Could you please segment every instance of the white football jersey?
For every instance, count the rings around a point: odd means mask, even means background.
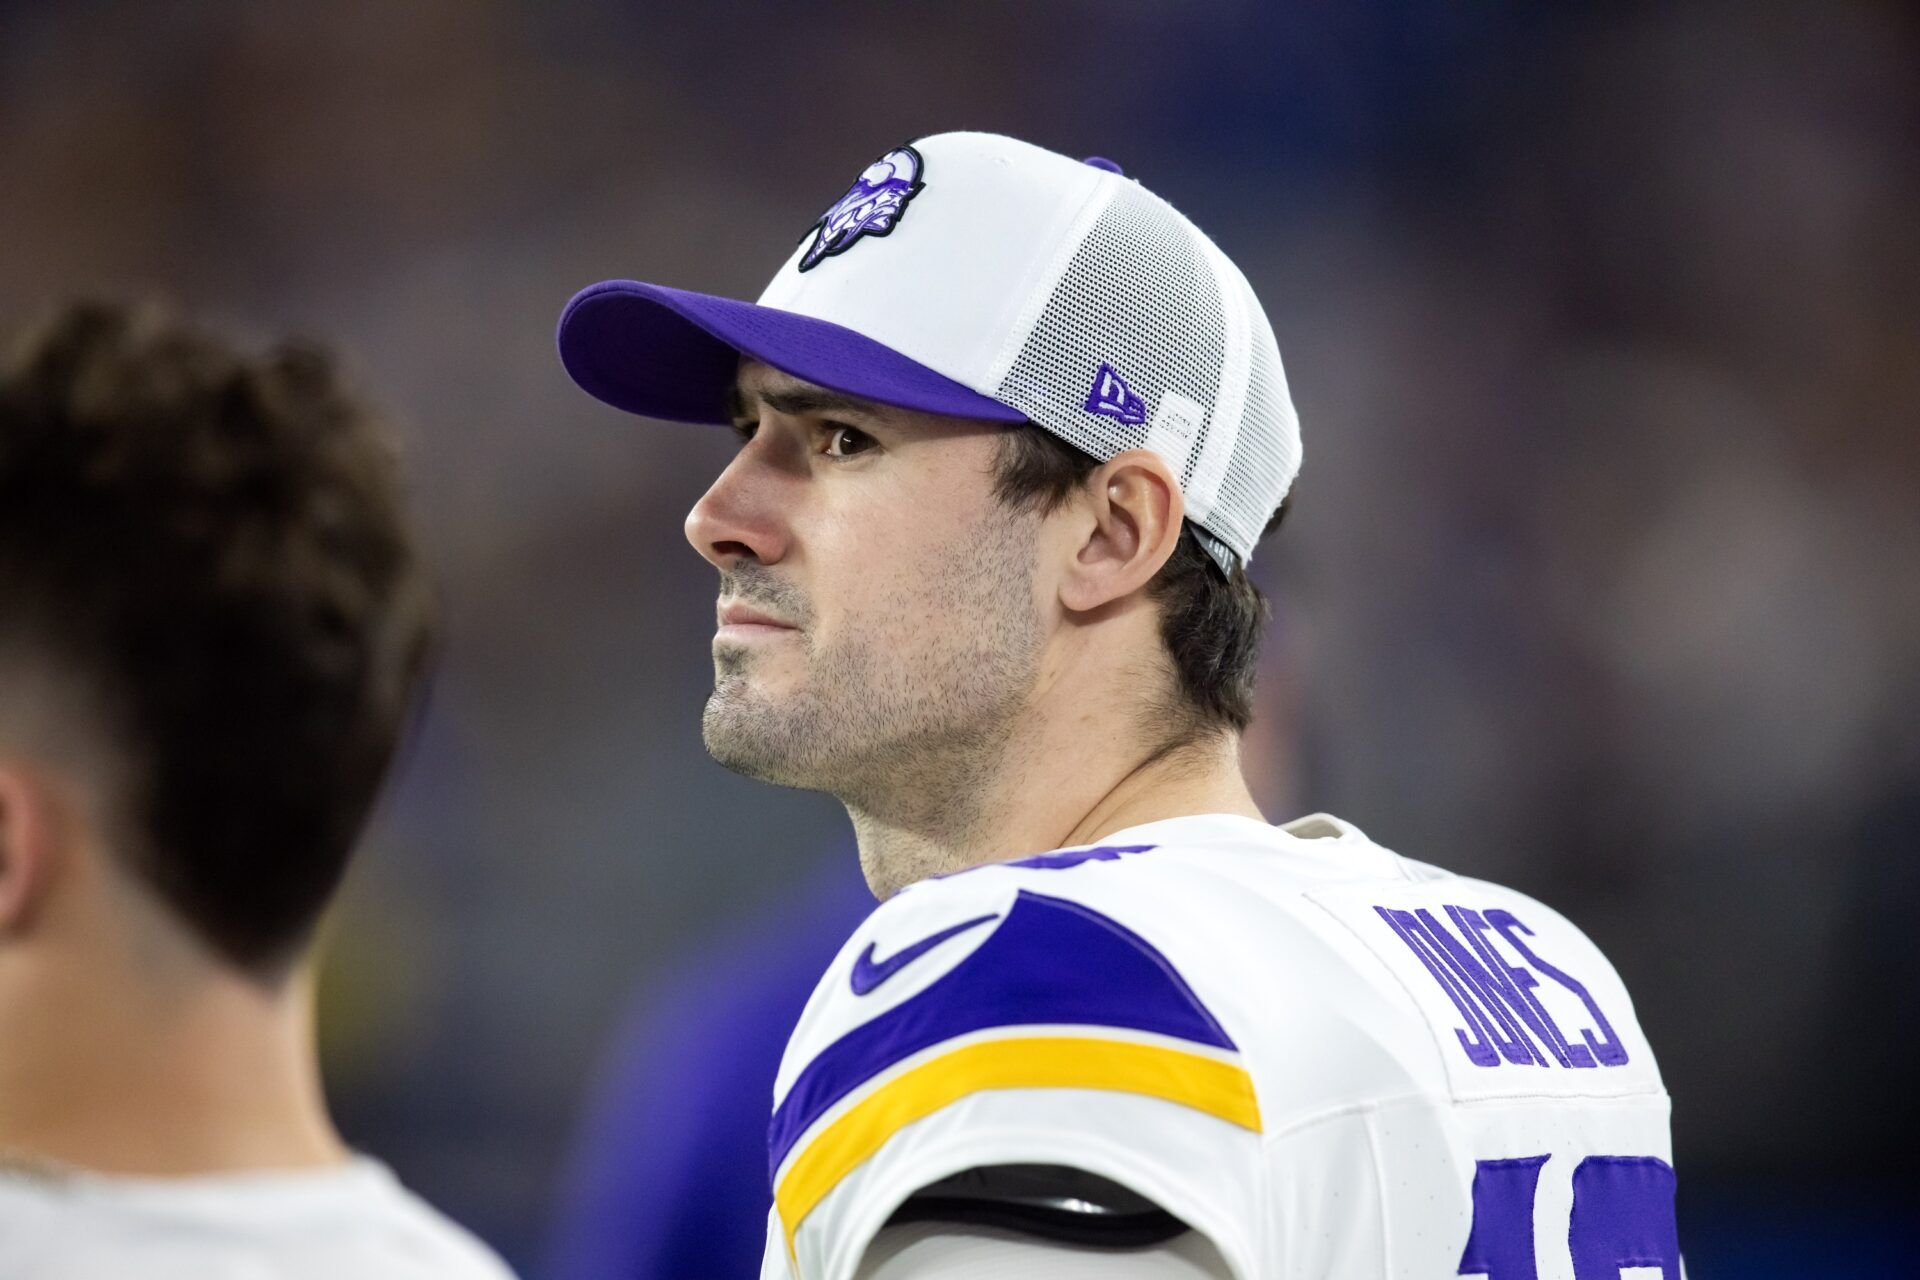
[[[1679,1280],[1667,1094],[1626,992],[1610,964],[1574,925],[1526,895],[1398,857],[1342,821],[1318,814],[1278,828],[1244,817],[1209,814],[1134,827],[1093,846],[980,867],[914,885],[879,907],[846,945],[803,1011],[777,1079],[769,1148],[775,1195],[763,1275],[767,1280],[850,1280],[874,1236],[916,1191],[970,1169],[1061,1165],[1121,1184],[1207,1236],[1240,1280],[1486,1276],[1493,1280]]]
[[[335,1168],[193,1177],[135,1178],[0,1170],[0,1277],[40,1280],[356,1280],[513,1280],[512,1272],[486,1245],[405,1189],[386,1166],[364,1156]]]

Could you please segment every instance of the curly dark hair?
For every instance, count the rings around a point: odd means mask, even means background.
[[[61,667],[89,692],[124,775],[106,798],[118,856],[217,956],[253,974],[281,973],[305,946],[340,879],[396,747],[432,649],[433,600],[401,513],[396,462],[386,422],[343,389],[331,357],[315,345],[288,344],[256,358],[156,310],[85,304],[69,308],[27,337],[0,376],[0,642]]]
[[[1270,611],[1264,596],[1239,564],[1224,574],[1186,524],[1168,560],[1148,585],[1149,596],[1159,605],[1161,638],[1177,677],[1177,697],[1154,709],[1161,721],[1172,720],[1179,738],[1217,730],[1243,731],[1250,723],[1259,646]],[[999,439],[995,457],[995,495],[1004,505],[1045,514],[1059,506],[1100,464],[1095,458],[1033,423],[1010,427]],[[1290,494],[1263,527],[1261,539],[1276,531],[1292,507]]]

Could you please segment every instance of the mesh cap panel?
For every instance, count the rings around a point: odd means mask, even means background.
[[[1203,235],[1165,202],[1131,181],[1115,180],[1110,198],[1069,258],[993,396],[1102,462],[1127,449],[1149,447],[1166,458],[1181,483],[1189,518],[1203,530],[1202,541],[1226,569],[1233,554],[1244,563],[1298,467],[1298,439],[1271,329],[1243,277]],[[1118,377],[1107,382],[1109,413],[1088,406],[1105,369]]]
[[[1240,427],[1205,524],[1246,560],[1289,488],[1301,462],[1298,427],[1275,338],[1249,286],[1229,264],[1252,318],[1247,382]]]

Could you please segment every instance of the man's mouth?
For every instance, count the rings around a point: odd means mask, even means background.
[[[776,638],[780,635],[797,632],[798,627],[768,611],[736,600],[731,602],[722,602],[717,605],[717,620],[716,641],[746,642]]]

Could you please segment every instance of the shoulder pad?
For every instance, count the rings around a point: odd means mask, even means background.
[[[966,876],[922,884],[888,902],[863,925],[821,984],[793,1040],[769,1134],[770,1169],[789,1239],[806,1213],[897,1131],[965,1097],[988,1090],[1101,1089],[1160,1098],[1258,1133],[1261,1124],[1252,1081],[1228,1032],[1161,952],[1125,925],[1088,905],[1027,886],[1055,883],[1041,868],[1025,874]]]

